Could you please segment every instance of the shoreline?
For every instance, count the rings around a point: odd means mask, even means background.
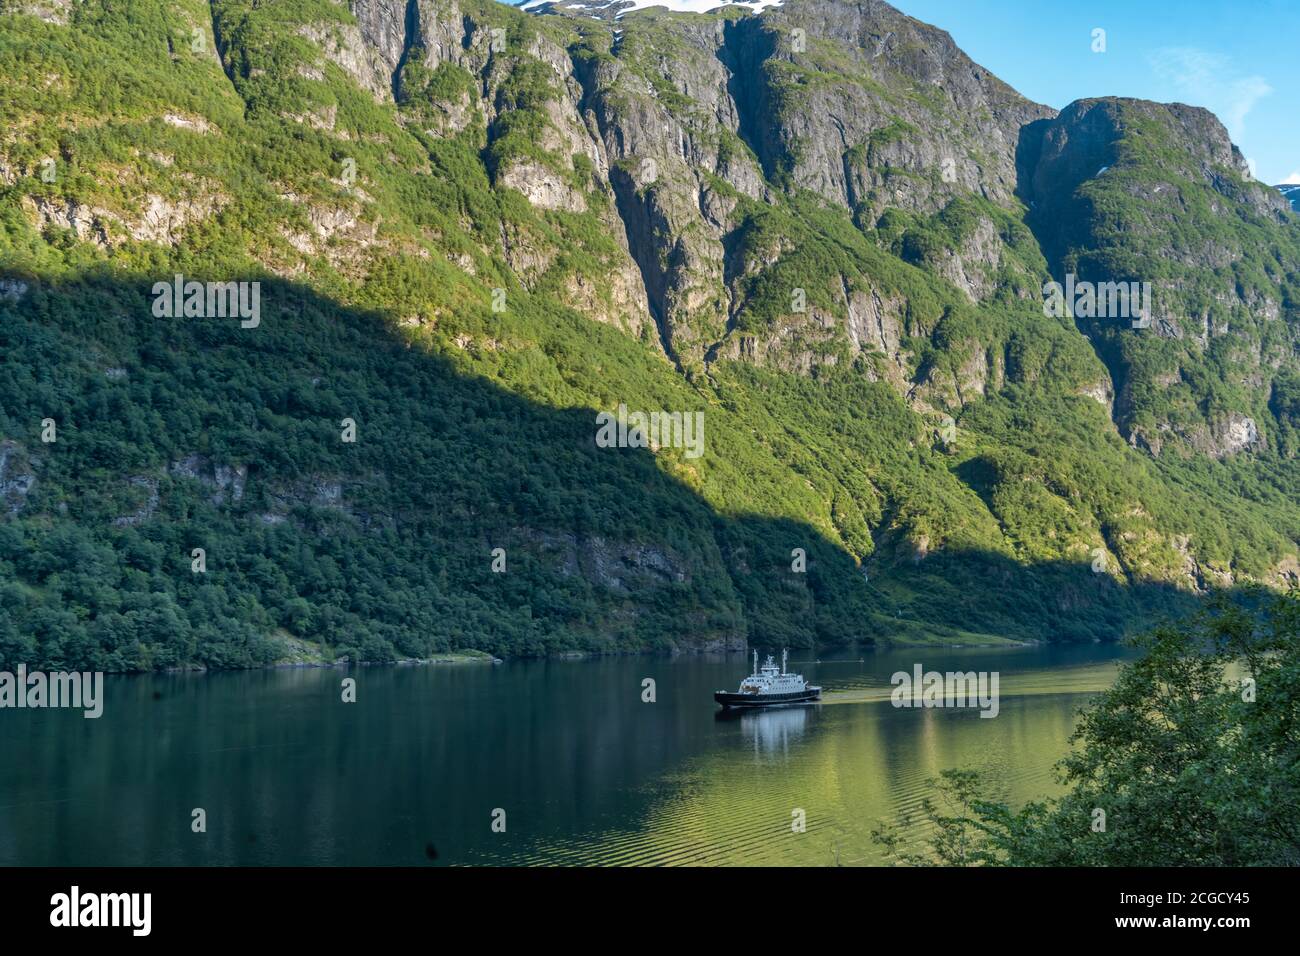
[[[323,669],[347,669],[359,667],[410,667],[482,664],[501,665],[522,661],[538,661],[575,662],[611,657],[646,656],[747,656],[755,649],[751,646],[742,647],[710,647],[691,649],[659,649],[592,651],[562,651],[546,655],[500,658],[488,653],[475,650],[448,652],[425,658],[409,658],[385,661],[313,660],[281,660],[267,664],[244,667],[213,668],[199,665],[173,667],[155,671],[125,671],[118,674],[198,674],[264,670]],[[887,641],[859,648],[858,653],[880,653],[905,650],[1008,650],[1051,646],[1052,642],[1004,639],[998,642]],[[835,663],[837,658],[819,659],[817,649],[799,648],[814,654],[814,660],[803,663]],[[826,650],[834,651],[851,645],[843,645]],[[1074,646],[1068,643],[1060,646]]]

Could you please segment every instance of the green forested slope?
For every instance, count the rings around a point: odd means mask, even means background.
[[[1044,316],[1037,290],[1059,263],[1010,187],[895,206],[885,185],[849,204],[815,189],[810,147],[777,135],[766,147],[703,87],[688,97],[666,74],[742,68],[765,47],[734,16],[628,16],[619,50],[605,24],[521,13],[484,0],[419,4],[420,31],[389,64],[369,38],[383,3],[122,0],[54,6],[48,21],[12,0],[0,4],[0,608],[0,662],[116,668],[266,664],[293,652],[381,660],[470,647],[502,654],[879,640],[1103,640],[1191,605],[1198,591],[1254,579],[1277,584],[1293,569],[1300,526],[1290,393],[1249,405],[1268,441],[1236,455],[1154,454],[1131,443],[1108,412],[1108,355],[1071,321]],[[767,64],[781,101],[853,84],[900,111],[939,108],[892,75],[872,80],[830,39],[799,74]],[[594,415],[617,407],[705,413],[705,451],[597,448]],[[192,280],[260,282],[261,323],[250,329],[229,318],[155,318],[151,288],[179,273]],[[651,182],[635,149],[620,156],[604,140],[647,139],[661,119],[709,155],[697,207],[671,154]],[[909,174],[892,150],[922,128],[883,116],[860,152],[860,177],[895,183]],[[730,46],[720,60],[698,54],[716,29]],[[1277,322],[1295,328],[1288,277]],[[978,243],[1001,250],[997,264],[976,266]],[[649,56],[640,29],[681,66]],[[1278,269],[1294,275],[1290,246],[1278,247]],[[192,573],[193,548],[206,550],[206,573]],[[791,312],[794,287],[806,291],[807,311]],[[807,572],[791,570],[795,548],[807,551]],[[1293,243],[1295,219],[1270,226]],[[505,548],[505,573],[492,571],[494,548]],[[868,342],[868,312],[887,348]]]

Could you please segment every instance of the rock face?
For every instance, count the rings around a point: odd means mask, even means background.
[[[51,227],[69,230],[79,240],[104,248],[110,243],[105,224],[108,214],[102,210],[90,208],[75,200],[65,202],[54,199],[24,197],[24,206],[33,224],[43,231]]]
[[[1156,452],[1170,444],[1218,456],[1271,447],[1269,396],[1276,368],[1288,366],[1294,323],[1280,321],[1290,279],[1260,258],[1258,229],[1294,233],[1282,195],[1249,180],[1244,160],[1217,119],[1202,109],[1111,98],[1078,101],[1059,114],[1027,100],[966,56],[947,34],[876,0],[788,0],[754,15],[737,7],[711,16],[628,10],[618,3],[540,3],[524,28],[471,0],[349,0],[302,24],[295,33],[319,52],[299,65],[306,103],[291,119],[348,141],[322,68],[330,63],[424,136],[474,138],[495,187],[516,193],[541,214],[592,215],[612,241],[596,272],[557,275],[570,261],[555,238],[505,222],[497,249],[527,291],[553,286],[564,304],[651,343],[688,375],[732,359],[810,375],[822,367],[858,362],[920,410],[962,408],[970,399],[1033,372],[1005,360],[1006,338],[979,332],[951,345],[952,360],[935,366],[922,343],[942,326],[941,307],[924,316],[904,283],[885,281],[862,261],[873,242],[937,278],[973,307],[1036,303],[1047,278],[1150,283],[1150,327],[1137,331],[1104,317],[1075,317],[1099,360],[1080,376],[1079,390],[1108,378],[1115,398],[1104,402],[1131,445]],[[300,184],[280,196],[301,209],[309,228],[284,232],[290,249],[304,260],[322,257],[348,275],[381,244],[369,197],[312,194]],[[76,201],[36,197],[28,215],[107,248],[118,235],[164,243],[221,209],[223,198],[199,192],[182,203],[153,196],[138,223]],[[217,6],[216,31],[228,62],[240,60],[250,94],[269,78],[259,51],[240,44],[239,1]],[[809,220],[810,202],[846,213],[857,227],[853,251]],[[1190,381],[1219,381],[1224,400],[1210,409]],[[267,264],[284,276],[306,268],[282,258]]]
[[[945,33],[906,17],[886,4],[793,0],[760,16],[647,18],[596,31],[576,22],[619,14],[616,6],[547,5],[542,19],[576,21],[567,49],[549,29],[517,41],[452,0],[353,0],[347,6],[356,23],[312,22],[298,32],[378,99],[424,104],[419,120],[447,136],[481,123],[495,183],[519,192],[538,209],[577,212],[609,205],[604,224],[626,252],[621,262],[610,263],[621,287],[640,286],[644,297],[606,318],[638,335],[653,320],[661,348],[682,367],[700,367],[715,357],[738,356],[808,370],[827,360],[826,342],[851,340],[846,307],[823,313],[793,338],[790,323],[727,343],[737,316],[751,308],[747,280],[780,260],[737,260],[727,251],[744,245],[754,226],[748,212],[780,193],[810,191],[872,223],[889,207],[932,216],[957,196],[972,195],[1013,208],[1018,130],[1052,111],[1027,101],[966,57]],[[1002,238],[990,222],[934,268],[975,301],[989,296]],[[420,76],[454,77],[458,92],[426,102]],[[529,265],[550,261],[544,248],[523,249],[515,236],[510,256]],[[517,134],[519,110],[526,107],[543,117],[523,144]],[[320,128],[333,128],[332,114],[308,111],[297,118]]]
[[[628,592],[636,588],[653,587],[688,581],[689,568],[681,558],[660,547],[608,541],[600,536],[583,537],[573,534],[530,533],[528,537],[535,541],[555,564],[562,575],[582,575],[614,591]]]
[[[56,198],[24,197],[24,206],[32,223],[42,231],[52,228],[69,230],[77,239],[105,248],[128,239],[136,241],[171,244],[177,241],[186,228],[210,218],[224,202],[222,198],[200,190],[186,198],[170,200],[156,194],[147,194],[137,214],[130,217],[102,208],[92,207],[74,200],[64,201]]]
[[[1081,100],[1059,113],[1027,100],[964,55],[946,34],[875,0],[786,0],[689,14],[602,0],[565,0],[520,10],[492,0],[174,0],[175,37],[138,37],[121,3],[0,0],[21,64],[57,49],[60,69],[29,78],[51,92],[16,98],[21,113],[0,136],[0,238],[14,254],[0,278],[0,337],[24,359],[0,361],[0,425],[25,436],[48,414],[69,426],[36,461],[13,441],[0,445],[0,506],[6,541],[48,519],[128,554],[123,589],[145,582],[166,521],[213,522],[262,559],[237,570],[226,621],[330,626],[340,641],[378,620],[369,649],[432,640],[430,621],[448,615],[448,633],[508,633],[510,650],[571,646],[678,646],[855,635],[876,616],[1006,634],[1021,606],[1070,612],[1080,639],[1119,632],[1140,599],[1293,575],[1300,419],[1300,221],[1277,191],[1252,182],[1222,126],[1205,110],[1120,99]],[[262,276],[266,310],[259,328],[141,316],[148,278],[198,272]],[[708,451],[694,459],[668,443],[593,460],[589,411],[620,406],[708,411]],[[108,79],[75,45],[111,26],[125,66],[158,84],[126,83],[103,118],[86,105]],[[1117,316],[1093,296],[1053,315],[1047,289],[1135,283],[1140,316]],[[511,576],[487,578],[487,555],[509,546]],[[366,440],[341,448],[335,427],[354,415]],[[386,581],[375,590],[335,586],[354,569]],[[210,23],[217,59],[182,39]],[[807,551],[807,578],[791,568],[792,549]],[[52,27],[25,12],[62,11]],[[368,569],[331,563],[355,553]]]
[[[0,298],[4,298],[16,302],[22,299],[26,294],[29,288],[28,283],[18,279],[4,278],[0,280]]]
[[[1058,280],[1146,282],[1150,290],[1150,327],[1134,330],[1127,317],[1101,314],[1076,320],[1107,365],[1120,393],[1115,408],[1117,424],[1133,444],[1156,452],[1172,439],[1203,453],[1221,457],[1268,445],[1265,404],[1278,369],[1288,367],[1298,341],[1294,319],[1281,321],[1292,279],[1268,263],[1263,248],[1270,242],[1294,255],[1296,230],[1285,200],[1276,190],[1251,181],[1245,160],[1215,116],[1200,108],[1111,98],[1074,102],[1056,118],[1027,126],[1021,138],[1023,193],[1031,208],[1028,219]],[[1220,396],[1218,408],[1207,407],[1203,389],[1212,380]]]
[[[1287,203],[1276,191],[1250,181],[1248,164],[1215,115],[1202,108],[1117,98],[1074,101],[1056,119],[1025,127],[1020,149],[1025,165],[1025,192],[1040,223],[1037,232],[1051,258],[1058,257],[1088,224],[1078,225],[1067,216],[1078,211],[1076,194],[1080,187],[1109,173],[1113,178],[1148,159],[1145,148],[1172,144],[1175,166],[1162,169],[1166,182],[1152,181],[1138,197],[1153,200],[1184,188],[1184,184],[1212,189],[1225,201],[1240,204],[1257,215],[1279,221]],[[1191,265],[1212,261],[1214,255],[1201,249],[1184,253]]]
[[[413,45],[414,38],[410,34],[412,24],[408,16],[408,7],[413,6],[406,0],[349,0],[348,6],[356,19],[360,34],[369,50],[385,68],[390,79],[388,86],[390,92],[394,87],[394,81],[390,78],[395,77],[409,46]]]
[[[14,516],[23,510],[27,497],[36,483],[36,477],[25,451],[18,443],[4,439],[0,444],[0,505],[8,516]]]
[[[938,316],[920,316],[908,291],[846,257],[807,216],[810,201],[850,214],[862,243],[875,243],[942,280],[975,307],[1010,299],[1033,303],[1046,276],[1152,282],[1152,322],[1140,340],[1098,318],[1078,318],[1114,387],[1116,425],[1134,445],[1247,450],[1270,446],[1268,395],[1294,334],[1280,328],[1288,278],[1260,258],[1258,238],[1235,225],[1286,231],[1287,201],[1276,191],[1250,181],[1243,158],[1216,119],[1203,109],[1110,98],[1078,101],[1060,113],[1029,101],[966,56],[946,33],[876,0],[792,0],[701,15],[635,11],[626,4],[578,1],[534,4],[526,24],[473,0],[341,0],[307,6],[292,34],[309,51],[294,60],[297,107],[284,115],[345,144],[363,132],[340,127],[340,97],[327,70],[336,69],[409,128],[438,138],[469,137],[477,141],[494,186],[517,193],[541,214],[593,215],[613,242],[594,273],[555,275],[568,261],[553,237],[503,225],[499,250],[527,290],[553,285],[568,305],[652,343],[684,370],[701,372],[718,360],[741,360],[804,373],[869,356],[870,374],[887,378],[909,401],[961,402],[958,393],[984,392],[986,375],[1017,376],[1015,365],[989,360],[1005,343],[967,340],[942,398],[918,344],[938,329]],[[135,216],[67,196],[25,198],[30,220],[106,248],[123,238],[169,245],[219,212],[228,200],[195,181],[180,198],[148,193]],[[348,199],[298,183],[280,192],[309,225],[283,232],[290,252],[360,277],[359,261],[384,248],[369,198],[352,187]],[[214,36],[231,80],[249,102],[272,100],[283,64],[246,37],[247,0],[213,2]],[[1210,373],[1228,398],[1212,409],[1186,383]],[[10,0],[5,10],[69,12],[66,0]],[[168,112],[165,122],[206,136],[214,131],[208,118]],[[282,255],[265,260],[279,275],[295,275],[307,267]],[[1239,435],[1239,418],[1255,422],[1254,436]],[[1173,224],[1196,221],[1195,237]]]
[[[769,200],[774,187],[792,194],[808,189],[871,223],[889,206],[930,214],[969,191],[995,202],[1011,204],[1015,187],[1015,149],[1019,126],[1051,112],[1025,100],[965,57],[945,34],[904,16],[884,3],[802,2],[771,9],[762,17],[674,22],[672,32],[651,28],[644,37],[630,28],[607,48],[590,36],[577,74],[606,159],[630,242],[669,353],[688,366],[713,355],[777,358],[789,326],[760,343],[721,345],[731,320],[746,307],[742,277],[781,258],[779,249],[765,262],[728,262],[727,248],[742,247],[751,226],[746,220],[747,201]],[[987,289],[954,258],[946,266],[973,297]],[[807,352],[788,356],[783,365],[808,367],[816,363]],[[993,248],[979,254],[996,258],[999,238],[985,233],[978,237]],[[843,337],[846,314],[836,316]]]
[[[306,24],[299,28],[299,35],[317,44],[327,59],[348,73],[356,83],[367,90],[380,102],[392,100],[395,64],[389,63],[383,55],[385,49],[369,45],[362,28],[354,24]],[[311,67],[306,75],[319,80],[319,71]],[[380,36],[381,42],[387,38]]]
[[[0,15],[18,13],[34,16],[47,23],[65,25],[69,22],[73,9],[73,0],[0,0]]]
[[[876,214],[888,206],[934,212],[954,195],[972,191],[1001,204],[1011,200],[1016,188],[1015,149],[1020,129],[1029,122],[1052,115],[1052,110],[1028,101],[968,58],[946,32],[911,19],[886,3],[792,2],[759,18],[744,18],[731,29],[726,53],[738,70],[731,87],[740,94],[742,118],[767,173],[787,169],[793,186],[807,188],[851,208],[864,203]]]
[[[247,479],[247,467],[242,465],[216,463],[204,455],[192,454],[170,463],[167,470],[170,475],[195,480],[208,489],[212,504],[237,503],[242,500]]]

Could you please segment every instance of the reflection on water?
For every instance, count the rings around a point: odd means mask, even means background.
[[[785,757],[789,757],[791,741],[797,742],[803,736],[814,708],[806,705],[785,705],[762,710],[721,709],[714,715],[717,721],[739,721],[744,735],[753,742],[754,753],[779,753]]]
[[[496,666],[366,668],[109,678],[103,718],[85,721],[78,712],[0,711],[0,864],[431,864],[427,847],[437,847],[437,865],[510,863],[717,864],[856,864],[881,862],[869,834],[879,820],[900,820],[929,793],[926,780],[949,766],[986,770],[1002,798],[1019,802],[1056,792],[1051,766],[1063,755],[1077,708],[1114,678],[1118,648],[1091,647],[982,650],[934,649],[843,655],[851,660],[791,663],[825,689],[824,702],[722,716],[711,700],[714,688],[734,685],[749,664],[742,655],[524,662]],[[920,662],[928,669],[997,670],[1002,675],[999,717],[980,720],[977,710],[908,710],[889,706],[890,675]],[[357,678],[357,704],[341,703],[340,680]],[[191,810],[206,809],[208,833],[190,832]],[[655,678],[658,702],[641,701],[642,679]],[[508,814],[505,834],[490,830],[496,807]],[[790,832],[795,810],[806,813],[807,832]]]

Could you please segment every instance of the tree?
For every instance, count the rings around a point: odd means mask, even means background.
[[[1221,598],[1182,624],[1161,626],[1138,640],[1146,654],[1138,661],[1124,665],[1116,683],[1084,709],[1071,741],[1077,748],[1058,765],[1069,792],[1059,799],[1031,803],[1019,811],[984,797],[977,773],[947,770],[920,811],[931,831],[920,844],[906,839],[903,827],[883,825],[872,836],[894,860],[911,865],[1198,866],[1300,865],[1300,589],[1288,594],[1233,603]]]

